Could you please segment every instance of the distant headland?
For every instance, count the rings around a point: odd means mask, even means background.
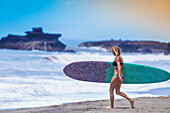
[[[66,50],[66,45],[61,42],[58,40],[61,35],[62,34],[54,34],[44,33],[42,28],[40,27],[36,27],[38,28],[32,27],[33,31],[27,31],[25,36],[16,35],[12,35],[10,34],[6,37],[2,37],[2,39],[0,41],[0,48],[14,49],[27,50],[36,50],[53,51],[60,51],[71,52],[75,52],[72,50]]]
[[[38,28],[33,27],[32,30],[34,31],[28,31],[24,32],[27,34],[25,36],[17,35],[12,35],[10,34],[6,37],[2,37],[2,39],[0,41],[0,48],[12,49],[29,50],[34,50],[53,51],[58,51],[71,52],[75,52],[74,50],[70,50],[66,49],[66,45],[61,42],[61,41],[57,40],[63,35],[59,34],[44,33],[42,28],[40,27],[36,27]],[[170,41],[169,43],[165,43],[156,41],[139,41],[121,40],[115,40],[111,39],[111,40],[102,41],[84,42],[78,45],[78,47],[90,47],[95,46],[104,48],[108,51],[111,51],[111,48],[116,45],[120,47],[124,53],[138,52],[139,53],[159,53],[170,54]]]
[[[96,46],[104,48],[108,51],[111,51],[111,48],[116,45],[120,47],[122,51],[122,52],[127,53],[135,52],[142,53],[159,53],[170,54],[170,41],[169,43],[165,43],[156,41],[132,41],[126,40],[124,41],[120,40],[116,40],[110,39],[112,40],[104,41],[100,41],[88,42],[84,42],[78,45],[80,47],[89,47]]]

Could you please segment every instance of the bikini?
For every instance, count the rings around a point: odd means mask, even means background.
[[[114,60],[113,65],[113,66],[117,66],[117,64]],[[120,75],[122,79],[123,77],[124,79],[123,75]],[[120,63],[120,65],[123,65],[123,63]],[[118,78],[118,75],[114,75],[112,76],[117,76]]]

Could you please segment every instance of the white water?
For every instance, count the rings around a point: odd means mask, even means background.
[[[80,81],[74,80],[64,75],[63,70],[64,66],[72,62],[77,61],[113,61],[114,57],[112,54],[107,52],[103,49],[94,47],[95,48],[70,48],[77,51],[76,53],[56,52],[30,51],[0,49],[0,109],[10,109],[26,107],[36,107],[43,106],[60,104],[72,102],[90,100],[105,99],[109,99],[109,83],[96,83]],[[123,84],[121,90],[121,91],[126,93],[129,97],[136,98],[134,97],[151,96],[170,96],[170,80],[163,82],[159,83],[147,84]],[[124,62],[141,64],[146,65],[152,66],[164,69],[170,72],[170,56],[165,55],[161,54],[144,54],[131,53],[127,54],[122,54]],[[115,95],[115,98],[122,98],[122,97]],[[47,56],[49,60],[47,60]]]

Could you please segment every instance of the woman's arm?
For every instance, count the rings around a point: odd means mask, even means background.
[[[123,80],[120,75],[121,71],[120,61],[119,57],[116,57],[115,60],[116,64],[117,62],[118,72],[118,77],[121,82],[123,82]]]

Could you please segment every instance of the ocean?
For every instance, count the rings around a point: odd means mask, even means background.
[[[111,53],[99,47],[89,47],[91,48],[83,47],[70,47],[67,49],[72,49],[76,51],[75,53],[65,52],[50,52],[34,50],[30,51],[24,50],[20,50],[0,49],[0,110],[21,108],[36,107],[62,104],[81,101],[92,100],[109,99],[109,83],[97,83],[81,81],[75,80],[68,77],[63,73],[63,68],[68,64],[75,61],[113,61],[114,57]],[[121,91],[127,94],[130,98],[143,97],[170,96],[170,80],[158,83],[142,84],[122,84]],[[122,53],[123,58],[125,63],[133,63],[151,66],[161,68],[170,72],[170,55],[164,55],[163,53],[155,54],[129,53]],[[119,96],[115,94],[115,99],[119,99],[124,97]]]

